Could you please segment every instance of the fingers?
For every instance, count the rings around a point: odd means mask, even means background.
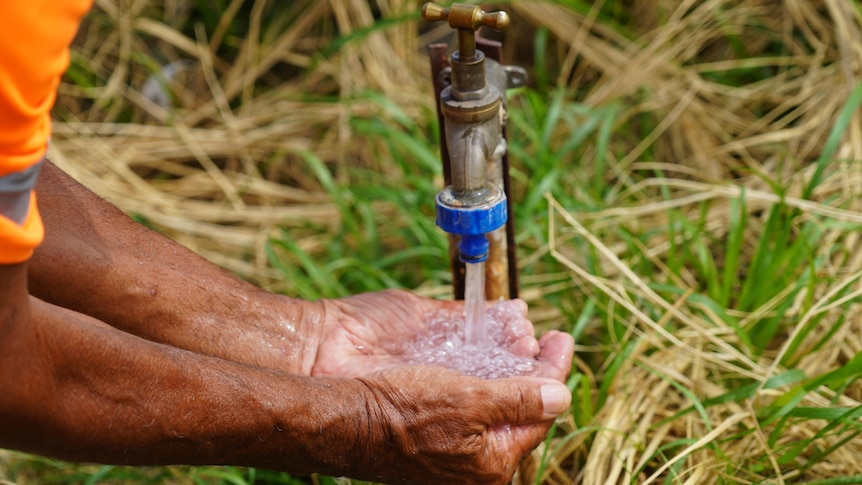
[[[574,339],[567,333],[552,330],[544,334],[540,339],[538,343],[541,349],[537,358],[540,370],[540,375],[563,382],[565,381],[571,369],[574,345]]]
[[[540,343],[531,335],[524,335],[513,342],[509,347],[510,352],[515,355],[525,357],[535,357],[540,351]]]
[[[488,431],[496,437],[491,439],[498,443],[507,443],[503,448],[509,459],[517,460],[542,442],[555,418],[570,409],[572,397],[571,393],[565,385],[556,380],[538,377],[518,377],[484,382],[495,387],[492,400],[495,404],[490,414],[491,420],[488,426]]]
[[[517,377],[484,382],[493,387],[494,399],[499,415],[491,417],[498,423],[514,426],[528,425],[553,420],[559,415],[568,410],[571,403],[571,394],[567,387],[557,380],[541,377]]]
[[[514,320],[519,319],[526,319],[528,307],[525,301],[516,298],[516,299],[507,300],[503,299],[497,300],[489,300],[485,302],[486,311],[487,310],[497,309],[503,313],[506,314],[507,318]]]
[[[526,302],[522,299],[516,298],[517,299],[507,300],[507,303],[519,313],[522,317],[526,319],[527,314],[528,310],[528,306]]]
[[[541,442],[556,417],[570,408],[572,396],[566,386],[554,379],[543,377],[518,377],[505,379],[485,380],[434,367],[402,367],[388,369],[361,379],[376,397],[371,401],[379,404],[393,430],[385,435],[399,437],[391,462],[387,462],[386,472],[394,470],[397,476],[411,479],[410,483],[465,483],[464,477],[475,477],[468,483],[504,483],[512,474],[520,458]],[[393,449],[393,443],[387,442],[387,449]]]
[[[534,337],[534,326],[526,317],[527,313],[527,305],[523,300],[515,299],[489,303],[488,312],[494,319],[504,324],[503,336],[510,347],[510,351],[518,355],[535,356],[538,352],[538,345]]]
[[[553,419],[568,410],[571,403],[572,395],[568,388],[564,385],[556,382],[542,384],[540,388],[540,392],[542,403],[542,408],[543,416],[547,419]]]

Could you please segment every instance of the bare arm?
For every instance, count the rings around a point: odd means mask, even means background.
[[[0,398],[0,447],[8,447],[66,459],[125,464],[237,464],[303,472],[318,470],[334,473],[346,472],[352,440],[367,442],[368,417],[365,386],[352,380],[311,378],[240,364],[147,341],[116,329],[88,317],[32,298],[11,283],[24,281],[23,265],[0,267],[0,280],[7,284],[0,294],[3,312],[0,316],[0,377],[4,390]]]
[[[29,292],[40,299],[93,317],[122,330],[153,341],[217,357],[307,375],[353,377],[398,364],[398,356],[388,355],[378,344],[383,339],[411,338],[424,327],[424,319],[441,311],[463,313],[463,302],[430,300],[402,291],[374,292],[337,300],[310,302],[273,295],[236,278],[169,239],[137,223],[47,162],[37,182],[39,205],[46,228],[46,239],[29,263]],[[569,336],[546,334],[541,342],[536,340],[532,324],[527,320],[524,302],[512,301],[515,317],[507,324],[512,351],[538,359],[540,374],[562,380],[568,372],[572,354]]]
[[[261,467],[297,473],[317,472],[397,483],[505,483],[522,455],[540,443],[554,417],[568,407],[568,400],[558,398],[568,390],[550,378],[524,378],[484,381],[429,367],[399,367],[356,379],[308,377],[237,363],[144,340],[88,317],[27,296],[25,265],[0,266],[0,382],[5,390],[0,396],[0,446],[71,460],[138,465],[175,464],[225,464]]]
[[[322,305],[270,294],[224,271],[171,240],[137,223],[72,179],[52,164],[46,163],[39,176],[36,188],[40,210],[46,229],[46,238],[29,263],[29,285],[31,294],[51,303],[89,315],[120,329],[153,341],[236,361],[261,365],[308,375],[314,362],[321,331]]]

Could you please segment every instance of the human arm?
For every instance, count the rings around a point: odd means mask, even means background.
[[[385,370],[358,379],[309,377],[237,363],[166,346],[133,336],[88,317],[27,296],[24,265],[0,266],[0,380],[5,388],[0,400],[0,445],[70,460],[139,465],[174,464],[226,464],[267,468],[298,473],[316,472],[396,483],[505,483],[522,455],[540,443],[554,417],[568,407],[564,386],[547,378],[521,378],[486,381],[428,367],[406,367]]]
[[[36,187],[46,237],[29,262],[29,287],[32,294],[48,302],[86,314],[120,329],[150,340],[218,357],[307,375],[315,359],[321,326],[322,309],[320,304],[274,295],[229,274],[166,237],[134,221],[48,162],[42,168]]]
[[[66,459],[125,464],[198,463],[232,463],[308,471],[307,466],[326,468],[321,461],[331,455],[323,447],[337,440],[318,431],[329,427],[334,434],[342,415],[361,423],[367,413],[344,398],[350,394],[361,396],[361,387],[344,380],[318,380],[235,363],[147,341],[110,327],[90,317],[55,306],[26,295],[23,265],[0,267],[0,303],[0,378],[5,392],[0,397],[0,445]],[[349,437],[353,428],[342,426],[340,432]]]
[[[222,270],[173,241],[135,222],[48,162],[44,165],[36,187],[47,236],[30,261],[30,291],[41,299],[94,317],[125,331],[158,342],[235,361],[261,365],[306,375],[359,376],[399,363],[397,357],[387,354],[380,344],[383,339],[412,338],[423,330],[424,317],[441,312],[463,312],[463,302],[433,300],[402,291],[391,290],[316,302],[309,302],[270,294]],[[515,354],[537,358],[540,376],[549,374],[542,368],[551,365],[569,369],[571,350],[560,350],[559,355],[540,350],[532,325],[526,318],[526,305],[519,300],[505,303],[516,309],[506,328],[508,344]],[[566,336],[553,333],[542,337],[553,342],[551,349],[567,345]]]

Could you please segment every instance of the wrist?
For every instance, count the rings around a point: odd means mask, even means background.
[[[341,458],[340,463],[341,468],[334,469],[331,474],[338,476],[348,476],[359,479],[380,482],[398,476],[399,460],[393,447],[398,437],[394,435],[391,420],[394,416],[392,408],[381,401],[373,379],[336,379],[346,384],[349,390],[339,396],[351,408],[342,410],[339,423],[350,429],[341,429],[336,434],[342,449],[337,458]]]
[[[288,402],[276,397],[270,401],[275,417],[273,428],[278,431],[276,440],[283,451],[290,452],[270,456],[281,456],[273,462],[255,462],[253,457],[250,462],[254,466],[261,466],[296,473],[320,473],[335,476],[347,476],[363,479],[381,478],[382,463],[387,462],[383,455],[385,440],[381,439],[385,416],[381,416],[372,394],[360,380],[348,378],[317,378],[293,377],[303,384]],[[271,389],[277,395],[281,395],[282,391]],[[256,454],[258,458],[267,456]]]
[[[270,293],[266,293],[262,299],[265,303],[263,311],[265,314],[258,317],[260,322],[265,322],[270,328],[265,332],[270,335],[269,341],[265,346],[275,349],[270,362],[261,362],[265,366],[283,370],[300,375],[309,376],[317,357],[326,317],[326,309],[323,301],[308,301]]]

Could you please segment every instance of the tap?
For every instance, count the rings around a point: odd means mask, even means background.
[[[507,196],[503,181],[509,175],[506,161],[507,145],[504,128],[506,119],[504,89],[525,84],[526,73],[522,68],[502,65],[491,59],[477,46],[476,31],[481,27],[504,31],[511,21],[505,11],[486,13],[477,6],[457,3],[446,9],[429,2],[422,7],[422,16],[427,21],[446,21],[457,33],[458,48],[448,59],[449,67],[435,74],[443,79],[438,106],[443,127],[444,167],[448,185],[436,196],[436,224],[456,239],[458,258],[462,264],[482,262],[500,251],[489,243],[489,234],[495,246],[503,244],[502,256],[509,261],[491,261],[488,271],[500,273],[508,279],[513,271],[494,269],[501,264],[514,267],[513,251],[506,251],[506,231],[511,228]],[[492,298],[518,296],[509,292],[505,295],[488,294]]]

